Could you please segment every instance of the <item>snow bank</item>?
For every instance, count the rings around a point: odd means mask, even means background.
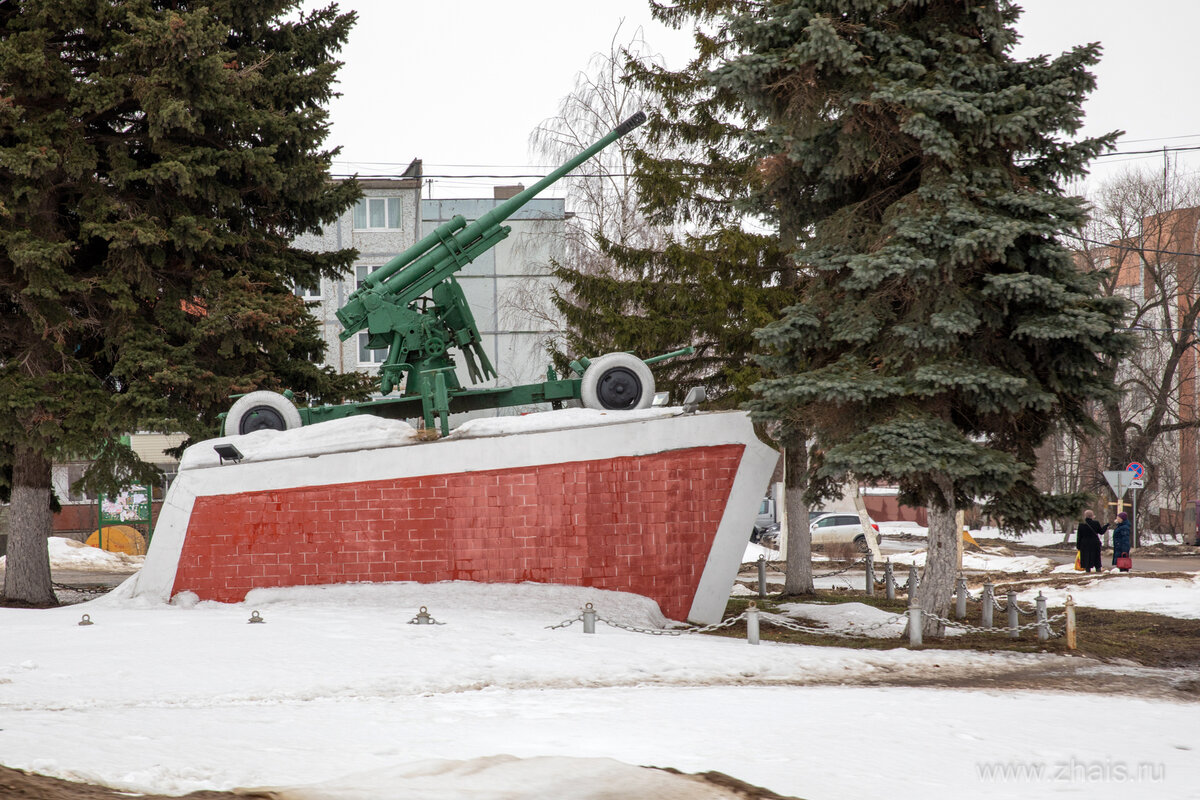
[[[180,470],[219,466],[221,462],[214,449],[215,444],[232,443],[242,455],[244,463],[418,444],[417,431],[406,422],[363,414],[284,431],[265,430],[243,435],[221,437],[201,442],[187,449],[180,462]],[[680,415],[682,410],[676,407],[620,412],[607,412],[589,409],[565,409],[524,415],[481,418],[464,423],[451,433],[448,439],[476,438],[633,422]]]
[[[833,631],[844,631],[873,638],[896,638],[902,635],[906,627],[906,621],[903,616],[860,603],[817,604],[809,603],[788,603],[778,607],[789,617],[818,622],[823,624]],[[962,632],[952,630],[947,632],[954,635]]]
[[[107,551],[87,545],[78,541],[61,537],[48,537],[47,542],[51,569],[82,571],[113,572],[135,572],[143,565],[145,557]],[[6,557],[0,555],[0,566],[5,565]]]
[[[1022,602],[1032,601],[1039,591],[1043,593],[1051,606],[1062,606],[1068,593],[1077,605],[1106,609],[1128,611],[1142,611],[1189,619],[1200,619],[1200,574],[1190,579],[1161,579],[1135,576],[1128,573],[1120,573],[1115,570],[1102,576],[1075,586],[1062,588],[1042,587],[1024,592],[1020,596]]]
[[[1007,556],[969,551],[963,551],[963,570],[986,572],[1041,574],[1048,572],[1055,567],[1055,561],[1035,556]],[[914,564],[921,568],[925,566],[927,554],[924,550],[910,553],[888,553],[887,557],[896,565],[909,565]]]
[[[469,797],[473,800],[510,800],[521,797],[567,800],[611,800],[615,798],[653,798],[657,800],[736,800],[746,795],[686,776],[646,767],[637,767],[607,758],[540,757],[521,759],[507,755],[465,760],[430,760],[350,776],[312,786],[282,787],[256,787],[255,791],[269,792],[277,800],[440,800]]]

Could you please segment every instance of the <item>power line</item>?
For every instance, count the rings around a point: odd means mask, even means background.
[[[1192,151],[1200,150],[1200,146],[1178,146],[1174,147],[1164,147],[1151,150],[1125,151],[1116,151],[1108,153],[1099,154],[1094,158],[1105,158],[1119,156],[1152,155],[1159,155],[1165,153]]]
[[[1154,253],[1190,257],[1200,257],[1200,253],[1190,252],[1175,251],[1144,247],[1128,246],[1104,242],[1072,234],[1062,234],[1063,236],[1083,242],[1107,248],[1136,252]]]
[[[423,174],[418,177],[421,179],[540,179],[548,176],[544,174],[524,173],[526,174]],[[330,173],[331,177],[338,178],[345,178],[358,177],[364,179],[380,178],[391,179],[399,179],[404,178],[413,179],[419,176],[404,176],[400,174],[382,174],[360,175],[353,173]],[[603,173],[575,173],[567,174],[562,178],[593,178],[632,177],[632,173],[620,173],[607,172]]]

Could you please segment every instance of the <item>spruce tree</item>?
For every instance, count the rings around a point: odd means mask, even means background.
[[[1023,529],[1043,518],[1071,513],[1082,498],[1044,495],[1033,487],[1035,450],[1056,427],[1090,426],[1086,403],[1114,392],[1106,358],[1121,353],[1127,342],[1114,331],[1122,315],[1121,301],[1099,296],[1093,277],[1080,273],[1058,236],[1079,226],[1084,205],[1060,189],[1115,137],[1067,141],[1079,128],[1099,46],[1080,46],[1056,58],[1014,59],[1018,8],[1005,0],[785,0],[749,7],[728,21],[738,54],[715,76],[721,88],[744,97],[768,123],[757,140],[761,152],[784,151],[765,165],[765,190],[807,234],[799,258],[809,276],[796,303],[759,333],[770,376],[758,384],[754,408],[761,417],[799,423],[815,436],[809,475],[815,486],[853,479],[898,483],[904,501],[930,509],[929,552],[918,600],[925,611],[945,616],[957,562],[956,510],[980,498],[1007,528]]]
[[[644,101],[649,120],[632,146],[633,176],[640,219],[650,226],[638,236],[614,236],[605,229],[594,232],[599,252],[558,266],[556,273],[563,286],[556,304],[567,325],[564,353],[597,354],[620,349],[650,356],[692,345],[696,353],[655,366],[657,388],[669,391],[677,403],[691,386],[705,386],[712,408],[738,408],[751,398],[750,387],[762,376],[753,331],[775,319],[793,299],[802,276],[790,254],[803,232],[784,218],[775,199],[765,192],[763,165],[771,155],[756,137],[764,122],[757,109],[747,105],[739,92],[713,83],[714,72],[734,54],[727,23],[745,4],[739,1],[681,0],[670,4],[652,3],[653,14],[667,25],[694,27],[696,56],[679,70],[668,69],[657,59],[626,51],[625,80],[632,94]],[[796,424],[763,425],[763,434],[782,446],[786,460],[787,516],[799,522],[788,527],[786,593],[795,594],[813,591],[808,502],[828,495],[804,498],[807,434]]]
[[[354,252],[312,253],[291,247],[291,237],[331,221],[357,197],[357,186],[326,179],[333,152],[322,149],[338,52],[355,18],[333,6],[300,15],[297,0],[213,0],[204,4],[158,0],[28,0],[0,5],[0,400],[0,457],[11,470],[11,521],[4,598],[37,605],[54,603],[44,540],[50,531],[51,461],[65,457],[95,458],[85,485],[110,491],[122,482],[153,477],[118,436],[135,430],[182,431],[197,437],[215,433],[217,412],[228,409],[230,394],[283,387],[331,400],[362,391],[357,376],[339,376],[312,363],[324,354],[319,328],[290,287],[341,274]]]
[[[595,256],[557,265],[556,275],[563,285],[556,304],[567,325],[564,352],[591,355],[612,351],[633,351],[645,357],[693,345],[697,353],[655,366],[657,388],[669,391],[677,402],[691,386],[703,385],[714,407],[736,407],[750,397],[749,387],[760,375],[751,355],[756,346],[751,332],[775,318],[787,302],[779,287],[793,283],[790,262],[783,257],[769,220],[760,219],[756,230],[743,224],[748,215],[773,212],[754,205],[758,165],[744,135],[757,121],[736,94],[711,85],[706,77],[721,60],[727,44],[721,36],[696,31],[697,56],[680,70],[668,70],[659,59],[625,52],[624,77],[632,95],[645,102],[649,120],[625,146],[630,147],[640,226],[635,235],[600,227],[591,234],[600,251]],[[713,19],[712,3],[689,0],[666,8],[653,3],[656,17],[673,25]]]

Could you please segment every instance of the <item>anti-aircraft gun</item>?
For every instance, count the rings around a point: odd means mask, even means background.
[[[592,361],[584,357],[570,363],[577,378],[559,378],[551,367],[544,382],[507,387],[464,389],[457,376],[453,352],[462,353],[472,384],[498,377],[482,346],[482,338],[455,274],[506,237],[512,228],[500,224],[548,187],[647,119],[639,112],[532,186],[470,223],[458,215],[370,274],[336,314],[343,327],[340,339],[345,340],[366,330],[368,349],[388,350],[380,369],[380,399],[345,404],[296,408],[289,395],[260,390],[238,398],[223,422],[223,433],[236,434],[265,429],[282,430],[363,413],[402,419],[421,417],[430,430],[437,418],[443,434],[447,434],[449,413],[546,403],[556,406],[574,400],[594,409],[627,410],[649,407],[656,388],[648,365],[693,351],[689,348],[644,360],[627,353],[610,353]]]

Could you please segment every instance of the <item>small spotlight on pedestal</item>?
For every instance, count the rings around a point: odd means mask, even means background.
[[[220,459],[222,465],[227,462],[238,463],[245,457],[237,448],[231,444],[226,443],[224,444],[217,444],[213,446]]]

